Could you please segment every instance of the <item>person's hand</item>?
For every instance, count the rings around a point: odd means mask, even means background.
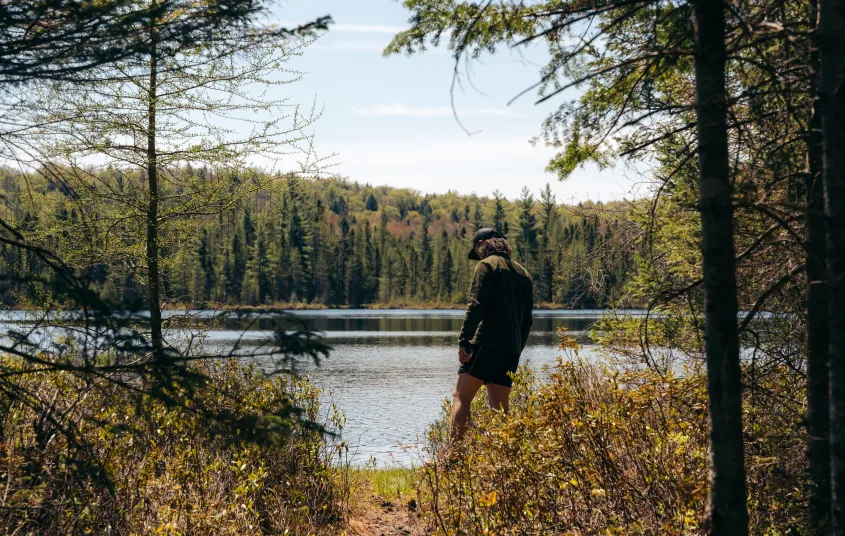
[[[467,363],[471,358],[472,357],[472,353],[471,352],[467,352],[462,346],[460,349],[459,347],[459,361],[463,364]]]

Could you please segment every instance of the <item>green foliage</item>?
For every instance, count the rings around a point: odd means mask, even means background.
[[[195,370],[209,378],[208,385],[185,405],[174,407],[111,383],[58,371],[34,373],[34,367],[4,356],[3,366],[19,372],[19,387],[46,402],[30,405],[21,397],[2,397],[0,460],[6,490],[0,522],[7,532],[30,534],[157,534],[182,534],[313,533],[342,522],[348,490],[332,465],[343,451],[341,443],[326,440],[320,432],[297,419],[278,424],[289,428],[283,441],[249,441],[250,427],[238,435],[216,434],[201,408],[231,415],[232,422],[254,414],[284,413],[292,404],[301,408],[303,418],[339,431],[344,419],[334,407],[322,407],[321,391],[304,380],[285,376],[272,379],[235,361],[198,363]],[[55,426],[70,426],[72,434],[58,433]],[[53,414],[62,414],[67,420],[58,423]],[[259,428],[269,423],[254,422]]]
[[[546,171],[557,174],[560,179],[566,179],[577,169],[587,163],[593,163],[597,165],[600,170],[610,165],[611,161],[608,157],[602,154],[600,148],[594,145],[590,145],[583,142],[581,137],[577,128],[574,128],[570,134],[570,138],[563,151],[555,155],[547,164]]]

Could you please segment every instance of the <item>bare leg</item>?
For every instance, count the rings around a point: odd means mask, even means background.
[[[506,415],[509,410],[509,396],[512,388],[504,386],[490,383],[487,386],[488,401],[490,408],[496,411],[503,411]]]
[[[483,381],[466,373],[458,373],[456,387],[453,397],[453,409],[451,419],[451,439],[453,444],[460,441],[463,437],[470,417],[471,405],[473,399],[482,385]]]

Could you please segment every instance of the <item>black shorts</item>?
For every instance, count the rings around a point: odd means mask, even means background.
[[[519,362],[520,355],[484,347],[475,346],[470,360],[460,366],[458,373],[466,373],[481,380],[486,384],[490,383],[508,387],[512,387],[512,380],[508,373],[516,373]]]

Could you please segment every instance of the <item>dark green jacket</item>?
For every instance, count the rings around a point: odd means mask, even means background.
[[[533,284],[530,276],[524,268],[505,254],[493,254],[478,262],[475,269],[466,313],[459,339],[460,346],[465,348],[472,344],[512,353],[520,354],[524,348],[532,325],[533,293]]]

